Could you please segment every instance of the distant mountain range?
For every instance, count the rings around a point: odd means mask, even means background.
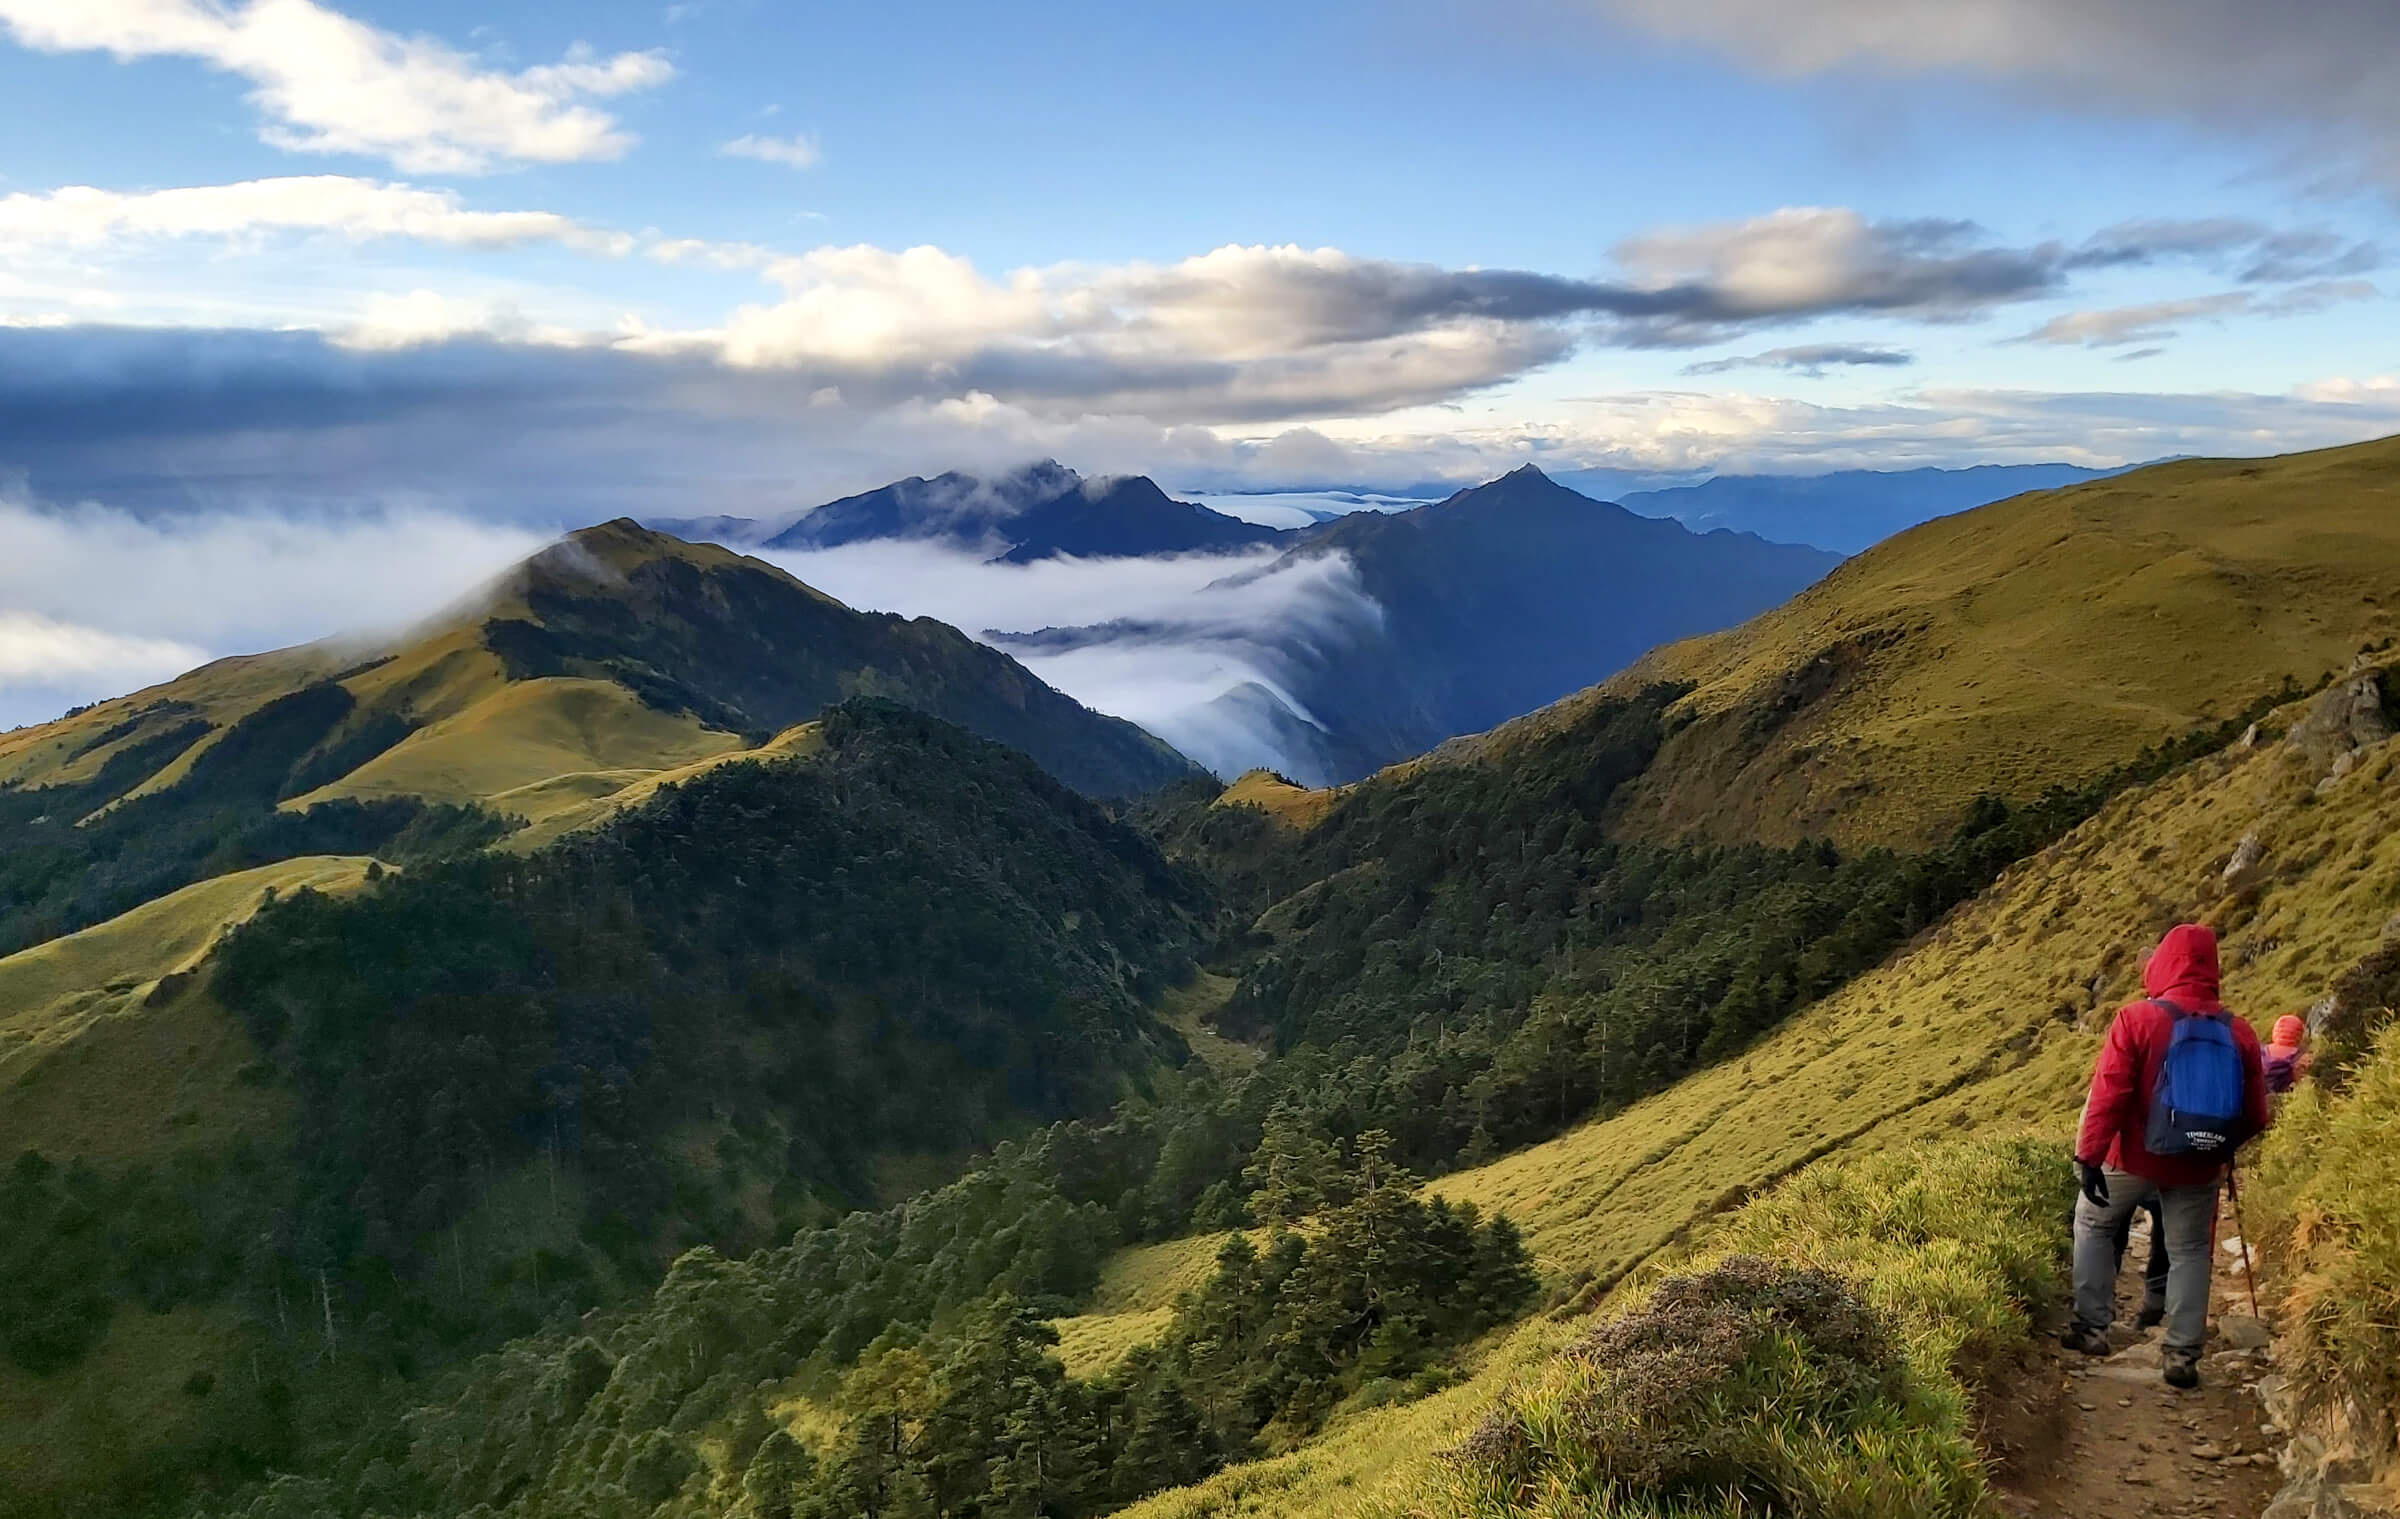
[[[980,635],[1049,671],[1106,649],[1166,666],[1197,643],[1222,659],[1224,687],[1198,705],[1142,716],[1163,737],[1219,774],[1266,764],[1311,785],[1347,782],[1457,736],[1490,727],[1606,677],[1652,647],[1725,628],[1783,601],[1852,553],[1925,521],[2015,495],[2079,483],[2109,473],[2059,463],[1787,476],[1723,476],[1695,485],[1632,491],[1610,505],[1571,487],[1579,480],[1610,489],[1640,482],[1622,471],[1576,471],[1561,481],[1532,466],[1412,509],[1327,512],[1316,492],[1276,528],[1173,497],[1141,475],[1091,479],[1048,459],[1005,475],[913,477],[775,521],[700,517],[659,527],[773,551],[824,550],[871,542],[937,544],[993,564],[1275,550],[1274,558],[1239,568],[1210,588],[1234,606],[1243,588],[1341,557],[1321,616],[1235,618],[1198,636],[1188,622],[1122,619],[1096,624],[1003,620]]]
[[[2079,483],[2119,472],[2045,463],[1894,471],[1851,470],[1811,476],[1720,475],[1698,485],[1617,494],[1617,502],[1644,516],[1671,517],[1697,529],[1729,528],[1781,542],[1806,543],[1849,555],[1923,522],[2028,492]]]
[[[1115,558],[1198,552],[1231,552],[1281,540],[1289,534],[1170,497],[1144,476],[1086,478],[1054,461],[1045,460],[1007,474],[982,478],[952,471],[929,479],[918,476],[833,501],[780,523],[723,517],[664,520],[651,524],[663,532],[772,549],[797,550],[826,549],[873,541],[937,542],[993,562],[1024,564],[1054,557]]]
[[[1374,615],[1309,626],[1260,651],[1272,681],[1240,684],[1166,732],[1182,749],[1220,770],[1231,769],[1244,745],[1277,755],[1288,774],[1313,784],[1350,781],[1460,734],[1475,732],[1576,690],[1656,645],[1723,628],[1779,603],[1833,569],[1840,555],[1726,531],[1702,533],[1581,496],[1528,465],[1497,480],[1407,512],[1349,515],[1305,536],[1273,563],[1234,576],[1234,583],[1273,576],[1334,555],[1343,556]],[[1105,626],[988,637],[1029,657],[1103,645],[1129,646],[1173,636],[1168,630],[1116,622]]]

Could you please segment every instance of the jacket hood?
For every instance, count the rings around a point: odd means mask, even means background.
[[[2145,994],[2153,998],[2162,998],[2194,1011],[2213,1011],[2219,1006],[2220,968],[2217,937],[2211,928],[2185,923],[2169,930],[2147,963],[2144,979]]]

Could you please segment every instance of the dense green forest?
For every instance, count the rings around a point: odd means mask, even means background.
[[[269,904],[216,951],[207,990],[250,1027],[263,1056],[243,1077],[297,1104],[288,1152],[188,1155],[159,1170],[107,1173],[30,1154],[18,1160],[0,1199],[8,1224],[0,1349],[37,1374],[74,1364],[115,1312],[199,1301],[238,1308],[261,1344],[192,1394],[223,1414],[200,1464],[220,1481],[315,1461],[315,1439],[466,1353],[648,1287],[676,1251],[702,1244],[742,1253],[878,1199],[887,1162],[949,1170],[1006,1135],[1071,1114],[1101,1112],[1181,1058],[1181,1042],[1144,1005],[1188,969],[1208,911],[1206,890],[1142,838],[1017,754],[900,707],[863,699],[826,712],[823,753],[799,760],[721,767],[602,827],[527,856],[484,853],[381,876],[355,897],[300,892]]]
[[[336,779],[406,737],[407,725],[387,716],[359,717],[348,689],[327,680],[265,703],[200,751],[175,785],[99,810],[172,761],[211,731],[197,716],[118,750],[81,784],[36,788],[0,787],[0,954],[6,954],[117,915],[175,889],[219,874],[309,854],[369,854],[407,864],[478,849],[509,832],[511,824],[477,809],[402,799],[328,802],[294,813],[277,805]],[[116,743],[159,713],[146,711],[85,741],[83,753]]]
[[[704,1249],[683,1256],[643,1309],[600,1327],[563,1327],[477,1362],[460,1395],[387,1423],[324,1477],[281,1480],[234,1512],[255,1519],[331,1514],[568,1516],[741,1515],[764,1519],[915,1519],[1097,1514],[1251,1452],[1264,1434],[1302,1435],[1343,1397],[1405,1397],[1443,1384],[1443,1356],[1529,1301],[1536,1281],[1513,1229],[1416,1194],[1411,1178],[1380,1161],[1372,1138],[1358,1170],[1371,1182],[1304,1235],[1278,1230],[1261,1247],[1235,1235],[1161,1341],[1097,1379],[1070,1379],[1048,1351],[1056,1335],[1041,1321],[1091,1289],[1114,1228],[1098,1198],[1060,1185],[1093,1135],[1076,1125],[1002,1152],[968,1178],[897,1209],[851,1217],[738,1261]],[[848,1421],[835,1447],[813,1451],[779,1429],[771,1407],[792,1386],[817,1389]]]

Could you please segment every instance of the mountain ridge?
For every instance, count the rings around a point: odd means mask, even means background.
[[[1615,672],[1652,647],[1773,605],[1835,567],[1838,555],[1738,534],[1703,534],[1582,496],[1529,465],[1438,502],[1394,514],[1355,514],[1330,524],[1255,576],[1293,562],[1340,553],[1350,560],[1362,591],[1383,610],[1382,628],[1357,642],[1298,652],[1278,674],[1282,686],[1365,761],[1324,779],[1348,780],[1556,699],[1602,671]]]
[[[1186,553],[1225,553],[1270,544],[1291,536],[1287,532],[1242,521],[1195,503],[1174,500],[1145,475],[1086,478],[1047,458],[1006,474],[981,477],[953,471],[930,479],[916,476],[812,508],[757,544],[766,549],[819,550],[877,541],[939,542],[997,563],[1026,564],[1057,557],[1110,558]]]
[[[1847,844],[1919,844],[1941,835],[1978,791],[2026,801],[2217,716],[2231,691],[2265,691],[2287,676],[2305,683],[2400,630],[2388,588],[2400,575],[2400,437],[2268,459],[2184,460],[2018,497],[1926,522],[1846,562],[1818,584],[1742,626],[1658,648],[1587,692],[1434,750],[1417,764],[1494,763],[1584,709],[1664,680],[1687,683],[1657,763],[1626,789],[1614,825],[1640,837],[1786,842],[1823,833]]]
[[[0,850],[0,948],[84,926],[205,876],[296,854],[380,853],[486,842],[509,823],[605,816],[609,798],[704,762],[780,751],[779,738],[852,695],[887,695],[1021,750],[1089,793],[1127,798],[1195,774],[1189,762],[1135,725],[1085,709],[1000,652],[936,621],[854,611],[770,564],[712,544],[688,544],[620,519],[566,536],[417,627],[372,649],[347,639],[213,662],[188,675],[0,740],[0,817],[16,826]]]

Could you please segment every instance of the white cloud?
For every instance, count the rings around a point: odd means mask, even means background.
[[[660,84],[674,74],[663,54],[642,51],[603,58],[579,48],[557,63],[509,73],[489,68],[433,38],[397,36],[307,0],[251,0],[245,5],[189,0],[0,0],[0,22],[25,47],[48,51],[106,51],[121,59],[155,56],[191,57],[251,81],[253,102],[273,120],[261,136],[291,151],[355,153],[385,158],[409,173],[467,173],[518,163],[619,158],[633,141],[610,116],[587,103]]]
[[[1286,649],[1358,636],[1380,625],[1382,612],[1362,591],[1351,563],[1339,554],[1312,558],[1261,574],[1279,555],[1271,548],[1244,555],[1097,561],[1050,559],[1027,565],[994,564],[931,542],[872,542],[813,552],[762,551],[764,557],[853,606],[938,618],[975,635],[1061,628],[1107,629],[1056,651],[1005,640],[1002,646],[1044,680],[1096,709],[1135,721],[1227,775],[1261,764],[1295,772],[1313,769],[1313,761],[1286,753],[1272,730],[1214,702],[1239,686],[1258,684],[1306,719],[1278,671]]]
[[[2354,162],[2400,191],[2400,90],[2393,90],[2389,65],[2400,45],[2400,8],[2385,0],[2303,0],[2281,5],[2249,0],[1744,0],[1593,0],[1601,9],[1666,37],[1715,45],[1765,70],[1796,75],[1857,66],[1899,73],[1974,74],[2023,83],[2079,110],[2161,112],[2216,130],[2283,126],[2295,129],[2323,154],[2310,168],[2321,171],[2329,160]]]
[[[59,686],[86,681],[133,688],[200,664],[207,655],[197,646],[172,640],[123,635],[22,610],[0,610],[0,689],[20,685]]]
[[[0,723],[40,720],[73,703],[114,695],[229,653],[251,652],[348,632],[368,634],[397,630],[454,600],[545,541],[536,533],[423,509],[372,510],[350,517],[295,517],[262,510],[211,511],[175,518],[141,517],[97,505],[47,507],[16,497],[0,504],[0,686]]]
[[[812,168],[821,162],[821,150],[815,139],[806,133],[784,138],[746,134],[722,144],[719,151],[728,156],[741,157],[802,170]]]
[[[2197,318],[2219,316],[2245,309],[2251,304],[2248,292],[2236,291],[2204,296],[2061,314],[2021,337],[2020,341],[2099,347],[2151,341],[2175,335],[2178,324]]]
[[[2345,302],[2380,298],[2381,291],[2372,283],[2352,280],[2329,280],[2294,286],[2266,296],[2247,290],[2061,314],[2013,341],[2100,347],[2156,342],[2177,335],[2180,324],[2196,319],[2245,314],[2272,318],[2312,314]]]
[[[463,338],[555,347],[592,347],[607,342],[605,336],[578,329],[535,323],[510,304],[456,298],[435,290],[421,288],[402,294],[381,292],[368,295],[354,324],[333,334],[334,341],[347,349],[385,351],[437,344]]]
[[[631,252],[634,239],[545,211],[468,211],[455,192],[335,175],[314,175],[129,193],[75,185],[41,193],[17,192],[0,198],[0,245],[90,247],[129,240],[195,237],[236,238],[271,232],[327,233],[350,239],[406,238],[452,246],[493,250],[549,241],[600,254]]]

